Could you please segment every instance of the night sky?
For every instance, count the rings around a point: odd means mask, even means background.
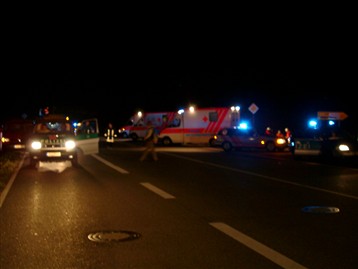
[[[7,95],[8,103],[1,110],[3,116],[18,116],[24,113],[31,117],[36,116],[40,107],[49,106],[54,113],[64,113],[78,119],[86,117],[98,117],[102,123],[111,121],[118,127],[126,122],[132,114],[138,110],[149,111],[175,111],[192,103],[199,107],[207,107],[239,105],[242,110],[241,114],[242,118],[253,119],[260,129],[269,126],[282,129],[286,127],[294,128],[305,123],[306,118],[316,115],[317,111],[343,111],[351,117],[357,116],[357,103],[354,98],[352,86],[346,84],[349,79],[343,71],[320,66],[320,70],[310,67],[305,68],[288,66],[284,67],[254,66],[225,66],[221,64],[215,65],[193,65],[189,63],[180,63],[180,66],[170,65],[163,67],[145,65],[138,68],[134,66],[127,68],[112,67],[108,68],[89,67],[83,65],[51,69],[41,68],[35,68],[31,70],[22,70],[13,77],[9,87],[10,91]],[[259,108],[258,112],[254,115],[247,109],[254,102]]]
[[[11,31],[6,43],[7,47],[1,84],[1,95],[0,120],[25,114],[31,117],[37,116],[39,108],[47,106],[55,113],[65,113],[75,119],[94,116],[98,118],[102,126],[111,120],[117,128],[125,123],[137,110],[150,111],[175,111],[191,104],[201,107],[240,105],[242,119],[253,119],[258,128],[269,126],[276,129],[304,127],[308,117],[317,115],[317,111],[342,111],[348,114],[349,124],[357,126],[358,104],[356,100],[356,52],[355,40],[348,30],[333,22],[324,24],[319,23],[301,28],[297,25],[289,30],[270,25],[262,24],[256,29],[235,32],[225,31],[217,25],[198,25],[190,28],[190,32],[181,31],[177,28],[151,28],[145,24],[130,30],[104,31],[102,25],[92,28],[93,24],[67,27],[63,30],[60,24],[48,31],[44,28],[36,29],[22,25],[21,31]],[[247,108],[254,102],[259,108],[254,117]]]

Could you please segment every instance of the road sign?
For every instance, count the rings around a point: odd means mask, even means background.
[[[347,118],[349,116],[344,112],[335,112],[323,111],[319,111],[318,114],[318,119],[323,120],[343,120]]]
[[[255,105],[257,104],[253,103],[248,107],[250,108],[248,108],[251,113],[254,114],[259,110],[259,107]]]

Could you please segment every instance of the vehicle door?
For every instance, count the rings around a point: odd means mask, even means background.
[[[245,130],[240,133],[240,141],[241,147],[249,147],[247,148],[253,147],[257,147],[258,142],[257,141],[257,137],[255,133],[251,130]]]
[[[99,130],[98,121],[95,117],[91,119],[87,119],[83,120],[79,123],[77,125],[75,132],[76,142],[77,146],[82,152],[82,153],[86,155],[91,154],[95,154],[99,152]]]

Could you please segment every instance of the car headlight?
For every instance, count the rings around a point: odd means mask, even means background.
[[[71,150],[75,148],[76,146],[76,145],[75,141],[71,140],[69,140],[65,142],[65,146],[67,150]]]
[[[39,141],[33,141],[31,144],[31,148],[37,150],[41,148],[41,142]]]
[[[344,144],[340,144],[338,147],[339,150],[342,151],[349,151],[350,150],[348,145]]]
[[[6,143],[10,142],[10,138],[2,137],[1,139],[2,143]]]
[[[282,138],[278,138],[276,141],[276,142],[278,145],[282,145],[286,144],[286,140]]]

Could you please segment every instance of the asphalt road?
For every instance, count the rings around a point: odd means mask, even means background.
[[[277,153],[255,152],[236,152],[226,153],[219,149],[202,147],[157,147],[159,161],[139,161],[143,146],[123,143],[112,149],[101,148],[99,155],[80,156],[80,167],[70,167],[69,163],[41,165],[38,169],[31,168],[26,160],[17,175],[0,209],[0,268],[225,268],[356,268],[358,261],[356,253],[358,214],[358,169],[347,166],[293,160],[288,152]]]

